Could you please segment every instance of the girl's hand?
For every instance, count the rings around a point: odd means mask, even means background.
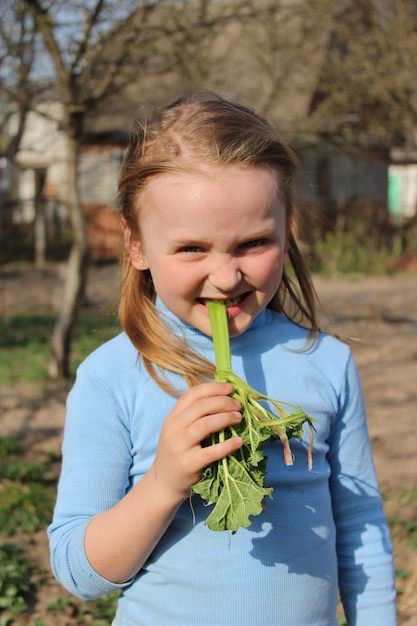
[[[160,487],[168,491],[172,498],[177,498],[179,502],[189,496],[190,489],[199,479],[202,470],[211,463],[220,459],[241,447],[242,441],[240,437],[235,437],[218,444],[202,447],[201,442],[213,433],[240,422],[242,417],[239,411],[241,404],[229,395],[233,390],[232,385],[228,383],[212,382],[201,384],[190,389],[179,399],[171,413],[166,418],[162,428],[156,456],[152,468],[154,476]]]
[[[184,394],[164,421],[155,459],[150,469],[116,505],[94,517],[88,525],[85,535],[85,548],[87,557],[91,565],[101,576],[116,583],[128,581],[139,571],[166,530],[182,502],[189,496],[190,488],[197,482],[204,467],[238,449],[243,443],[239,436],[211,446],[202,447],[201,442],[213,433],[241,421],[240,403],[228,395],[233,391],[230,383],[211,382],[193,387]]]

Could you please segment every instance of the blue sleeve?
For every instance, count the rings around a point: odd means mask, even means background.
[[[88,523],[96,514],[113,506],[124,496],[129,486],[129,470],[131,462],[130,439],[120,406],[105,387],[91,378],[85,368],[80,367],[75,385],[68,397],[63,450],[63,460],[53,521],[48,530],[50,545],[52,570],[58,581],[75,596],[85,599],[91,599],[127,586],[114,584],[101,577],[89,564],[84,549],[84,536]]]
[[[368,626],[372,624],[396,625],[395,578],[393,568],[392,549],[373,461],[365,414],[363,395],[356,367],[351,356],[347,364],[345,380],[342,392],[340,411],[332,426],[329,443],[329,460],[331,468],[330,486],[336,531],[340,594],[349,626]]]

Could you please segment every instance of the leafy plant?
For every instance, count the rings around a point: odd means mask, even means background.
[[[78,620],[87,623],[91,626],[108,626],[114,617],[116,611],[118,598],[120,594],[118,591],[103,596],[93,601],[79,601],[73,598],[65,598],[61,596],[57,596],[51,599],[46,608],[47,611],[51,612],[69,614]]]
[[[9,480],[25,483],[36,482],[43,482],[46,471],[46,464],[23,459],[24,460],[14,460],[8,463],[0,463],[0,478],[5,478]]]
[[[414,505],[415,509],[417,506],[417,485],[403,485],[397,488],[397,493],[400,500],[401,505],[404,506]]]
[[[397,570],[395,572],[397,579],[401,580],[405,580],[412,576],[412,572],[410,569],[406,568],[395,569]]]
[[[0,610],[5,611],[13,616],[24,612],[27,608],[27,602],[28,598],[34,590],[34,582],[31,576],[31,569],[28,562],[21,557],[21,549],[16,545],[11,543],[7,543],[0,546]]]
[[[14,533],[21,532],[31,533],[45,527],[49,522],[52,516],[54,500],[48,489],[41,485],[34,483],[27,485],[23,485],[17,482],[7,482],[0,490],[0,527],[3,535],[13,535]]]
[[[76,608],[78,602],[74,599],[65,598],[61,596],[54,596],[47,605],[46,608],[47,611],[65,612],[68,607],[72,607]]]
[[[250,387],[247,383],[234,374],[231,368],[230,344],[226,305],[219,301],[212,301],[208,304],[216,362],[215,380],[232,384],[234,389],[232,396],[241,402],[242,421],[237,425],[213,434],[208,443],[212,444],[223,441],[228,437],[239,436],[243,438],[243,447],[205,469],[199,482],[192,489],[209,503],[216,503],[205,523],[213,531],[231,530],[234,534],[241,527],[247,527],[251,524],[250,515],[257,515],[262,512],[264,499],[272,494],[272,488],[265,488],[266,460],[263,455],[263,442],[280,439],[284,449],[284,460],[287,465],[292,465],[292,456],[289,441],[292,436],[301,440],[303,433],[303,426],[306,422],[310,428],[310,445],[308,451],[309,468],[311,468],[311,450],[313,439],[313,420],[299,407],[271,399]],[[262,406],[260,402],[270,403],[278,413],[279,418]]]
[[[413,547],[417,547],[417,520],[411,519],[404,520],[400,518],[396,517],[388,517],[388,524],[391,530],[392,535],[399,539],[403,544]]]
[[[19,440],[10,438],[0,438],[0,527],[3,535],[11,535],[17,532],[33,532],[45,526],[51,518],[53,505],[53,497],[51,480],[48,475],[48,463],[24,458],[24,448]]]
[[[1,461],[5,460],[10,457],[15,456],[21,452],[23,447],[21,441],[16,438],[12,437],[0,437],[0,459]]]
[[[412,548],[417,548],[417,486],[413,484],[404,484],[388,490],[384,493],[385,500],[395,499],[395,514],[388,515],[387,519],[393,539],[403,544]]]

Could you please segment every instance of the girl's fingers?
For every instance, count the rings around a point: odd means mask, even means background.
[[[231,410],[211,413],[211,412],[190,425],[188,429],[188,433],[190,440],[190,445],[199,445],[201,442],[212,434],[220,431],[228,427],[240,423],[242,416],[238,410],[234,409],[229,409]]]
[[[239,402],[228,396],[216,396],[201,399],[195,402],[182,411],[182,413],[172,412],[165,421],[163,428],[163,434],[172,442],[177,438],[178,443],[183,451],[198,445],[211,434],[219,431],[225,428],[241,421],[241,415],[239,411],[241,407]]]
[[[224,383],[206,383],[193,388],[186,392],[177,402],[174,408],[165,420],[163,428],[164,432],[181,433],[183,437],[186,433],[191,434],[193,439],[201,440],[211,433],[221,429],[228,425],[226,415],[230,413],[236,414],[241,408],[240,402],[229,395],[233,390],[232,384]],[[232,423],[240,418],[235,415],[232,419]],[[192,441],[187,441],[187,445],[192,445]],[[213,418],[208,422],[207,417]]]
[[[242,440],[237,436],[220,443],[205,447],[200,444],[213,433],[218,432],[241,421],[242,417],[239,411],[241,404],[229,395],[233,389],[232,385],[225,383],[207,383],[191,389],[179,399],[173,410],[167,417],[164,422],[161,433],[155,463],[159,478],[173,491],[182,495],[186,495],[191,487],[199,478],[202,469],[211,463],[238,449],[242,444]]]
[[[229,397],[233,390],[233,386],[228,383],[212,382],[208,383],[204,383],[191,388],[182,396],[178,400],[171,414],[179,415],[190,409],[195,407],[198,402],[207,400],[218,397],[219,398],[228,398],[233,401],[233,399]]]
[[[227,439],[223,442],[219,443],[202,448],[201,453],[201,458],[202,468],[206,467],[212,463],[217,461],[239,449],[242,445],[243,441],[241,437],[234,437]]]

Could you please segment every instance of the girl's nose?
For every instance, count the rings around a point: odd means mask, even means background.
[[[242,278],[242,274],[237,261],[234,257],[229,259],[224,258],[217,261],[210,274],[210,282],[216,289],[224,293],[232,292],[239,284]]]

